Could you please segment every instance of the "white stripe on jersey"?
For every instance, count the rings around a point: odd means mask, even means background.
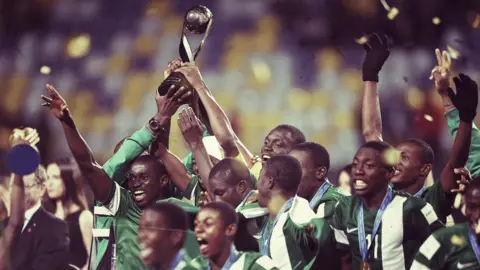
[[[429,224],[430,225],[436,221],[438,220],[438,218],[433,208],[430,204],[426,203],[426,204],[421,210],[422,213]]]
[[[173,270],[180,270],[184,269],[187,264],[185,261],[180,261],[178,264]]]
[[[266,256],[263,256],[259,258],[254,262],[257,264],[262,267],[266,269],[272,269],[276,267],[274,263],[270,258]]]
[[[245,259],[245,254],[243,254],[231,265],[230,270],[242,270],[244,269]]]
[[[108,205],[105,205],[106,208],[110,211],[112,216],[114,216],[116,215],[119,208],[120,202],[121,192],[120,190],[121,188],[118,183],[114,182],[115,186],[114,195],[112,199]]]
[[[283,270],[291,270],[290,255],[288,251],[288,248],[286,244],[285,236],[283,230],[284,224],[286,223],[288,215],[288,211],[287,213],[282,213],[278,221],[273,230],[273,231],[269,246],[270,256],[275,263],[278,269]]]
[[[105,238],[109,237],[110,233],[110,229],[94,229],[96,228],[92,229],[92,236],[96,238]]]
[[[436,238],[432,235],[430,235],[427,239],[422,245],[419,250],[419,252],[423,255],[429,260],[431,260],[440,247],[441,245]]]
[[[381,232],[381,253],[382,269],[405,269],[405,265],[403,245],[403,236],[404,231],[403,224],[403,206],[407,198],[402,196],[396,196],[387,207],[382,217]],[[377,247],[370,252],[378,252]]]
[[[347,236],[344,231],[336,229],[336,228],[331,227],[334,231],[335,240],[340,243],[342,244],[349,245],[349,242]]]
[[[323,218],[325,217],[325,203],[321,203],[323,204],[320,204],[317,210],[316,217]]]
[[[429,270],[431,269],[426,266],[415,260],[412,265],[410,269],[411,270]]]
[[[109,209],[108,209],[104,206],[94,206],[94,215],[107,216],[112,216],[112,214]]]

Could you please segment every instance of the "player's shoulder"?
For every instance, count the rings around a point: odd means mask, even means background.
[[[450,227],[447,227],[441,228],[432,233],[432,236],[436,238],[435,239],[441,243],[449,244],[448,243],[458,246],[462,246],[461,245],[468,242],[468,223],[461,223]]]
[[[260,253],[256,252],[241,252],[239,257],[240,259],[243,255],[244,257],[244,265],[249,265],[248,269],[253,270],[266,270],[277,269],[274,262],[273,261],[270,257],[265,256]]]
[[[407,210],[416,210],[421,209],[427,205],[429,205],[423,199],[415,197],[405,192],[397,191],[393,191],[394,199],[396,198],[404,201],[404,209]]]
[[[188,269],[207,269],[209,264],[208,259],[207,259],[201,255],[195,258],[188,263]]]

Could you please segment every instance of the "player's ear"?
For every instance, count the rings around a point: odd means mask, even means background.
[[[226,231],[226,235],[230,237],[234,237],[236,235],[237,229],[237,225],[235,224],[231,224],[227,226]]]
[[[315,175],[317,179],[321,179],[325,178],[325,176],[327,172],[327,171],[326,167],[322,166],[323,167],[318,167],[316,171],[316,174]]]
[[[166,187],[168,184],[168,180],[169,180],[167,175],[165,174],[161,176],[160,181],[160,186],[162,187]]]
[[[237,191],[237,193],[242,194],[246,192],[247,186],[246,182],[245,180],[241,180],[237,185],[236,187]]]
[[[420,174],[421,176],[426,177],[427,177],[430,172],[432,169],[432,164],[424,164],[421,169]]]
[[[172,242],[175,247],[183,246],[183,242],[185,237],[185,232],[178,231],[175,231],[171,232],[171,238]]]

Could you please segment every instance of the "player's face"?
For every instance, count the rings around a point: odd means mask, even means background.
[[[393,176],[391,181],[395,184],[400,183],[410,184],[415,183],[420,175],[423,165],[421,159],[421,153],[418,147],[411,143],[402,143],[397,146],[397,151],[400,152],[400,155],[398,163],[395,167],[396,168],[395,175]]]
[[[128,188],[132,194],[135,201],[137,205],[141,208],[148,206],[160,197],[162,188],[166,184],[165,177],[158,177],[155,172],[153,166],[148,163],[144,162],[134,162],[132,165],[128,174]]]
[[[274,156],[282,154],[288,154],[294,145],[294,142],[291,135],[288,131],[274,129],[265,137],[263,146],[261,150],[262,160],[262,166],[266,161],[266,160]]]
[[[257,184],[258,194],[258,203],[260,207],[267,207],[269,201],[271,197],[271,191],[269,185],[269,178],[266,174],[266,170],[264,166],[260,171],[259,180]]]
[[[222,218],[218,212],[212,209],[205,208],[201,210],[197,215],[195,221],[195,233],[202,255],[206,258],[211,258],[216,256],[220,254],[224,249],[229,248],[226,235],[227,226],[223,222]]]
[[[183,232],[169,231],[166,219],[162,214],[150,209],[146,209],[143,213],[140,220],[138,232],[138,241],[141,251],[141,255],[143,260],[146,265],[152,265],[156,264],[163,265],[172,258],[166,258],[165,254],[172,254],[172,248],[178,246],[180,241],[181,241]]]
[[[298,196],[308,199],[311,199],[313,195],[319,187],[320,179],[317,178],[317,173],[319,168],[316,168],[313,163],[310,156],[306,152],[302,151],[292,150],[289,154],[298,160],[301,166],[302,172],[302,177],[297,193]]]
[[[219,177],[212,177],[208,183],[209,185],[209,190],[211,190],[213,194],[215,201],[221,201],[229,204],[234,207],[236,207],[242,202],[243,198],[246,194],[243,194],[241,186],[245,187],[245,183],[240,183],[234,186],[230,185],[226,180]]]
[[[472,188],[465,193],[464,202],[465,200],[465,215],[471,226],[474,232],[479,223],[480,215],[480,188]]]
[[[386,165],[383,161],[379,152],[373,149],[361,147],[355,156],[352,165],[352,175],[351,179],[355,194],[359,196],[367,196],[375,193],[387,186],[389,181],[393,174],[393,171],[387,169]]]

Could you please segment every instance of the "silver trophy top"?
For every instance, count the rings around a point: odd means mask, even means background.
[[[213,15],[211,11],[207,7],[199,5],[188,10],[185,16],[185,30],[193,34],[204,34],[207,29],[209,23],[212,19]]]

